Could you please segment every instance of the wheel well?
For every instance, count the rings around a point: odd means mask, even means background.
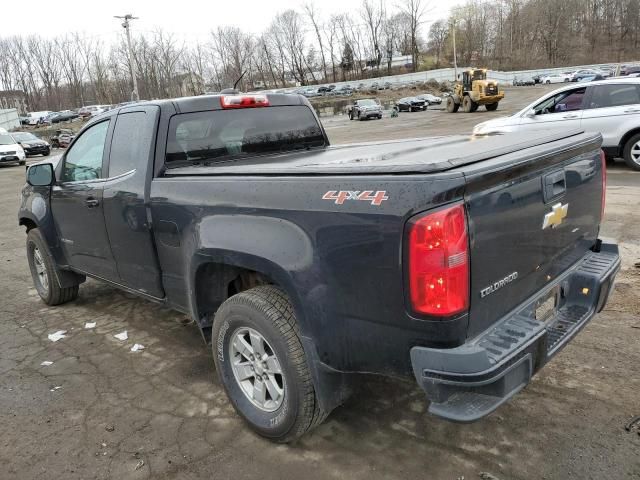
[[[636,129],[631,130],[624,135],[621,140],[618,149],[619,147],[619,154],[622,155],[626,144],[629,139],[636,134],[640,133],[640,128],[636,128]]]
[[[26,227],[26,231],[27,233],[31,230],[35,228],[37,228],[37,226],[35,222],[27,218],[20,218],[19,223],[19,225],[22,225]]]
[[[200,320],[202,328],[211,327],[212,315],[226,299],[238,293],[260,285],[277,284],[267,276],[259,272],[226,264],[212,262],[201,265],[196,272],[195,285],[198,316]]]

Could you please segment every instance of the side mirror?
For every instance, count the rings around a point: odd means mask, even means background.
[[[525,112],[524,116],[530,118],[534,118],[536,115],[536,113],[534,109],[532,108]]]
[[[54,173],[53,164],[49,163],[43,163],[30,166],[27,170],[27,183],[32,186],[51,186],[55,181],[55,177]]]

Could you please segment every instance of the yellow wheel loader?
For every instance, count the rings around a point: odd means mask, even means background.
[[[479,69],[473,68],[463,72],[462,77],[462,82],[457,82],[454,88],[454,93],[447,98],[446,110],[450,113],[456,113],[461,105],[464,112],[470,113],[476,111],[480,105],[484,105],[488,111],[495,111],[498,107],[498,102],[504,98],[504,92],[499,90],[498,81],[487,80],[486,69]]]

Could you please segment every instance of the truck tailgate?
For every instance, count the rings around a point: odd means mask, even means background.
[[[582,135],[568,140],[561,140],[466,166],[464,170],[467,185],[465,195],[470,237],[470,306],[468,336],[473,337],[490,327],[493,323],[537,292],[582,257],[594,244],[598,236],[603,197],[603,165],[600,154],[601,136]]]

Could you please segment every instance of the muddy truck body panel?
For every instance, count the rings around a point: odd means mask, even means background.
[[[571,131],[478,137],[457,136],[332,146],[308,101],[301,96],[276,94],[248,96],[206,96],[133,105],[111,111],[89,122],[57,164],[51,185],[26,184],[19,216],[21,225],[42,230],[60,285],[74,285],[87,275],[190,315],[210,342],[215,314],[228,299],[257,286],[272,285],[283,291],[292,306],[319,403],[328,412],[343,400],[341,385],[351,372],[415,377],[431,401],[431,412],[451,420],[470,421],[485,416],[525,386],[535,372],[563,347],[605,304],[620,263],[615,243],[598,238],[606,183],[600,136]],[[89,148],[95,135],[103,135],[101,149]],[[88,155],[93,163],[82,165]]]

